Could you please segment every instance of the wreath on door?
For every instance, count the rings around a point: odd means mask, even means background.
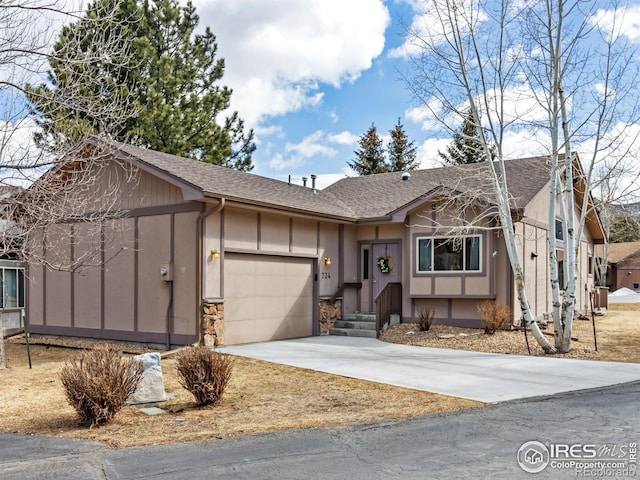
[[[393,259],[390,255],[386,255],[384,256],[378,257],[377,262],[378,267],[381,273],[384,274],[388,274],[393,269],[394,263]]]

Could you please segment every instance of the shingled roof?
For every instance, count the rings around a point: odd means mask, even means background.
[[[622,262],[633,257],[640,256],[640,242],[625,242],[623,243],[610,243],[608,247],[608,262],[615,264]]]
[[[403,180],[403,171],[384,174],[345,178],[328,187],[324,191],[332,194],[349,204],[359,218],[373,218],[391,214],[432,191],[440,187],[476,198],[480,198],[491,204],[495,203],[489,168],[487,164],[473,164],[412,171],[408,180]],[[504,161],[504,164],[513,208],[517,209],[524,208],[542,189],[549,182],[549,170],[544,156]]]
[[[356,220],[354,212],[331,193],[319,191],[315,193],[309,188],[224,167],[117,142],[99,140],[110,147],[109,151],[121,159],[133,158],[167,174],[179,182],[185,182],[199,190],[205,195],[223,197],[227,199],[257,205],[274,207],[351,220]]]
[[[482,197],[491,204],[492,188],[485,163],[411,171],[409,180],[403,180],[403,172],[353,177],[347,177],[323,190],[314,193],[312,189],[248,173],[117,142],[93,139],[92,144],[107,146],[110,152],[121,159],[133,159],[162,172],[180,182],[185,182],[200,191],[206,196],[217,196],[236,201],[269,207],[282,208],[341,219],[355,221],[362,219],[387,216],[424,196],[439,187],[476,197]],[[527,205],[549,180],[549,175],[545,157],[535,157],[506,161],[505,166],[513,208],[519,209]]]

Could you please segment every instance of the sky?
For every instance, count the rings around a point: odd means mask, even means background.
[[[364,0],[199,0],[195,2],[201,25],[209,25],[216,36],[220,55],[225,58],[226,70],[222,82],[233,89],[232,106],[255,132],[257,141],[253,173],[287,181],[290,174],[293,182],[300,183],[303,176],[318,175],[318,187],[322,188],[347,175],[356,175],[346,164],[354,159],[358,138],[374,124],[386,146],[390,131],[400,119],[410,140],[420,147],[420,157],[428,167],[437,156],[437,148],[444,148],[451,138],[427,139],[419,124],[407,119],[407,113],[415,104],[401,76],[407,66],[405,61],[389,54],[403,44],[404,25],[410,24],[413,12],[409,3],[396,1]]]
[[[347,164],[355,159],[358,138],[374,124],[386,146],[390,131],[400,119],[410,140],[414,141],[422,169],[441,165],[437,155],[452,141],[452,133],[442,128],[413,96],[403,78],[412,73],[408,56],[412,49],[404,34],[408,26],[430,26],[434,23],[419,6],[421,0],[192,0],[200,19],[200,28],[210,27],[217,38],[219,56],[225,59],[226,71],[221,83],[233,89],[231,110],[237,110],[247,127],[254,129],[257,149],[253,156],[255,174],[297,183],[315,173],[320,189],[346,176],[357,175]],[[504,140],[504,157],[513,158],[546,153],[540,146],[541,132],[514,132]],[[623,24],[617,26],[633,48],[640,46],[640,0],[630,0],[631,6],[625,13]],[[611,0],[596,0],[598,21],[606,29],[611,25]],[[522,92],[515,91],[511,105],[515,112],[524,105]],[[635,125],[612,128],[633,128],[640,138],[640,121]],[[446,122],[455,129],[462,121],[456,118]],[[545,115],[530,108],[526,115]],[[633,159],[640,165],[640,153]]]
[[[412,96],[403,77],[412,72],[406,54],[412,49],[405,41],[406,27],[425,19],[415,0],[195,0],[201,26],[209,26],[217,37],[219,53],[225,60],[227,68],[222,82],[233,89],[232,106],[255,132],[257,149],[253,157],[255,174],[265,176],[300,183],[303,176],[318,175],[318,187],[322,188],[347,175],[356,175],[346,163],[354,160],[358,137],[363,135],[374,123],[386,146],[390,132],[399,118],[410,140],[414,141],[422,168],[440,166],[438,155],[451,141],[452,133],[435,127]],[[539,139],[535,134],[515,135],[505,141],[506,157],[511,158],[541,154]],[[640,43],[640,7],[636,6],[625,15],[625,34],[631,43]],[[609,2],[600,2],[604,7],[598,12],[606,25]]]

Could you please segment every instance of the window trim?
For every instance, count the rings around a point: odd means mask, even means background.
[[[462,258],[465,263],[467,258],[466,251],[466,239],[471,238],[478,238],[478,269],[470,270],[465,269],[455,270],[437,270],[434,268],[435,264],[435,240],[442,239],[449,240],[456,237],[440,235],[427,235],[415,234],[414,250],[415,254],[414,271],[416,275],[458,275],[462,274],[467,275],[475,275],[482,274],[484,270],[483,249],[484,235],[480,234],[463,235],[459,237],[461,239],[463,247]],[[420,240],[431,240],[431,257],[432,259],[431,270],[420,270]]]
[[[26,290],[25,271],[25,267],[18,267],[0,266],[0,287],[2,290],[0,293],[0,310],[12,310],[25,308],[26,300],[25,296]],[[16,293],[16,307],[5,307],[7,297],[6,292],[6,288],[4,283],[5,273],[8,270],[15,271]],[[19,303],[22,299],[22,305]]]

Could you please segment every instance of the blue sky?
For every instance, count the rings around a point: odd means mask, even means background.
[[[413,0],[194,0],[202,26],[209,26],[217,37],[219,52],[226,62],[225,84],[233,88],[232,106],[256,133],[258,148],[254,156],[254,173],[284,180],[291,174],[293,182],[301,182],[301,177],[317,174],[320,188],[353,173],[346,164],[353,160],[358,138],[374,123],[386,144],[389,132],[400,117],[409,138],[418,148],[418,158],[424,168],[440,165],[437,153],[451,141],[451,133],[433,125],[437,123],[416,104],[401,77],[401,73],[411,73],[406,53],[411,50],[404,37],[405,26],[414,24],[419,29],[429,29],[434,22],[422,8],[426,3]],[[541,146],[544,135],[539,131],[530,134],[514,131],[505,141],[504,154],[508,158],[547,153]],[[640,7],[637,0],[631,0],[632,8],[625,12],[623,36],[635,46],[640,45]],[[613,2],[601,0],[589,7],[597,7],[601,24],[606,28]],[[516,113],[523,105],[521,92],[516,92],[510,106]],[[456,127],[462,120],[447,118],[447,125]]]
[[[347,175],[356,175],[346,164],[353,160],[358,138],[374,123],[386,144],[389,132],[400,117],[409,138],[415,142],[419,161],[424,168],[440,165],[437,153],[451,143],[451,133],[443,129],[429,112],[416,103],[401,77],[402,73],[411,74],[407,54],[412,48],[404,42],[405,25],[413,25],[420,30],[430,29],[434,22],[422,8],[429,3],[419,0],[192,0],[200,17],[200,28],[209,27],[217,37],[219,56],[225,58],[226,70],[222,83],[233,88],[232,106],[255,132],[257,147],[254,157],[254,173],[286,181],[290,174],[293,182],[300,183],[303,176],[318,175],[318,186],[322,188]],[[504,153],[507,158],[547,153],[541,146],[545,136],[539,132],[511,131],[504,142]],[[630,0],[631,7],[625,11],[623,24],[618,27],[632,48],[640,47],[640,0]],[[598,8],[598,22],[605,29],[612,24],[611,10],[614,2],[609,0],[594,0],[589,6]],[[532,99],[531,90],[524,92],[515,88],[509,106],[515,115],[529,104],[522,98]],[[614,125],[613,133],[624,130],[626,138],[640,138],[640,114],[634,123]],[[456,129],[462,122],[443,113],[440,119]],[[21,143],[28,143],[33,125],[25,122]],[[640,166],[640,152],[634,148],[631,157]],[[534,108],[529,108],[527,115],[542,115]],[[50,38],[55,38],[55,29],[49,29]],[[595,78],[592,87],[598,89]]]
[[[355,175],[346,163],[353,160],[358,138],[374,123],[384,140],[400,117],[408,135],[425,155],[423,144],[427,137],[418,123],[407,120],[407,113],[415,103],[400,76],[407,66],[404,60],[390,57],[389,52],[403,44],[404,22],[410,23],[414,14],[408,2],[371,0],[236,0],[232,1],[200,0],[195,3],[201,18],[201,26],[208,25],[217,36],[219,50],[228,67],[223,82],[234,89],[233,106],[256,132],[258,147],[254,157],[254,173],[284,180],[290,175],[296,183],[303,177],[318,174],[318,186],[325,186],[346,175]],[[264,96],[255,93],[260,89]],[[425,166],[431,163],[425,158]]]

